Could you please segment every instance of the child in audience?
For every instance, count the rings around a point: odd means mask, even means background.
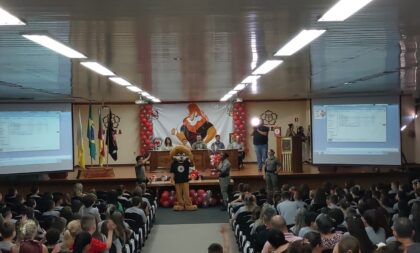
[[[73,220],[67,224],[67,227],[63,235],[63,241],[61,244],[61,251],[64,252],[70,252],[73,247],[74,241],[76,237],[82,230],[80,220]]]
[[[52,228],[48,230],[45,237],[46,239],[46,246],[48,250],[49,253],[59,253],[61,250],[61,245],[59,244],[60,236],[60,231],[54,228]]]
[[[6,251],[10,252],[12,249],[12,248],[16,246],[13,241],[16,235],[16,229],[15,224],[9,221],[5,221],[0,227],[0,232],[3,239],[4,240],[0,241],[0,251]]]
[[[94,205],[97,198],[95,197],[97,196],[91,193],[87,193],[89,194],[84,195],[82,199],[83,206],[80,209],[78,213],[81,216],[90,215],[94,216],[97,222],[99,222],[102,220],[101,219],[98,208],[92,206]]]
[[[22,235],[22,239],[16,247],[14,247],[13,252],[26,253],[48,253],[48,250],[46,246],[39,241],[34,238],[38,235],[37,234],[38,230],[37,225],[33,220],[28,220],[22,227],[21,231]]]
[[[114,230],[116,226],[112,220],[107,220],[106,228],[107,228],[106,240],[107,241],[103,242],[100,240],[93,237],[90,239],[89,244],[90,247],[89,252],[94,253],[99,253],[103,251],[111,248],[113,240],[113,236]],[[97,230],[95,217],[90,215],[86,215],[81,218],[81,227],[84,232],[87,232],[92,236],[96,231]],[[84,239],[86,238],[76,236],[74,244],[76,246],[82,245],[81,241],[85,242]]]

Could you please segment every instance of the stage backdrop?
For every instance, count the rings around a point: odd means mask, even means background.
[[[215,135],[220,134],[222,142],[227,146],[229,143],[229,136],[233,131],[232,112],[232,105],[223,103],[186,103],[184,104],[166,104],[154,105],[152,110],[153,132],[154,138],[153,143],[157,144],[165,139],[165,137],[170,137],[174,145],[181,144],[182,139],[187,139],[191,145],[195,142],[197,134],[201,134],[202,138],[208,143],[208,148],[215,140]]]

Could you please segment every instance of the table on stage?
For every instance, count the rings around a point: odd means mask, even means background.
[[[150,171],[165,169],[165,170],[169,170],[172,162],[172,158],[170,156],[169,151],[151,151],[151,155],[149,160],[150,164]],[[210,161],[211,150],[191,150],[194,157],[194,164],[196,169],[202,171],[212,168]],[[229,160],[231,164],[231,170],[238,170],[238,149],[227,149],[225,150],[221,150],[221,152],[226,152],[229,156]]]

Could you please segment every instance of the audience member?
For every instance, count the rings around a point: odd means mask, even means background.
[[[361,252],[360,249],[360,242],[354,237],[350,235],[344,235],[339,242],[335,245],[333,253],[357,253]]]
[[[376,247],[369,238],[367,233],[365,229],[364,223],[359,215],[355,214],[351,214],[353,215],[348,215],[346,218],[346,222],[349,234],[357,238],[360,243],[361,247],[361,253],[371,253]]]
[[[334,222],[330,216],[326,214],[321,214],[317,217],[316,221],[316,225],[317,223],[318,230],[321,234],[321,239],[323,248],[328,249],[333,249],[337,242],[341,239],[343,233],[339,232],[334,232]]]
[[[95,218],[97,222],[100,222],[101,220],[100,214],[98,208],[94,207],[93,205],[94,205],[97,198],[96,195],[92,194],[93,193],[89,193],[85,195],[84,195],[82,199],[83,206],[80,209],[78,213],[80,216],[91,215]]]
[[[285,219],[288,226],[292,226],[295,222],[295,216],[297,212],[298,208],[298,207],[295,201],[291,201],[290,198],[291,198],[291,194],[289,191],[285,191],[281,193],[281,201],[277,206],[278,213]]]
[[[411,253],[420,252],[420,243],[416,243],[413,241],[413,237],[415,232],[413,223],[407,218],[405,217],[401,217],[396,220],[393,225],[394,235],[397,241],[401,243],[403,248],[404,248],[404,252]]]
[[[15,238],[16,234],[16,229],[15,224],[9,221],[5,221],[0,227],[0,232],[3,240],[1,241],[0,242],[0,251],[6,251],[11,252],[12,249],[16,246],[14,243],[13,239]]]
[[[305,241],[308,242],[312,250],[311,253],[321,253],[323,250],[321,238],[321,234],[317,232],[312,231],[307,233],[303,237]]]

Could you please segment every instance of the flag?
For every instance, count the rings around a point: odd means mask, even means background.
[[[117,154],[118,147],[117,146],[115,135],[113,127],[112,118],[112,114],[111,110],[110,110],[108,118],[108,122],[106,138],[106,143],[108,147],[108,152],[112,158],[113,160],[117,160],[118,157]]]
[[[87,136],[89,143],[89,148],[91,160],[96,158],[96,147],[95,142],[94,125],[92,113],[92,107],[90,103],[89,108],[89,114],[87,130]]]
[[[99,124],[98,137],[99,161],[99,165],[102,166],[103,166],[105,157],[106,155],[105,151],[104,138],[104,131],[103,126],[101,113],[101,109],[99,109]]]
[[[80,168],[85,169],[85,158],[83,141],[82,126],[82,122],[81,117],[80,110],[79,108],[78,115],[79,119],[78,120],[77,133],[77,137],[78,155],[78,164]]]

